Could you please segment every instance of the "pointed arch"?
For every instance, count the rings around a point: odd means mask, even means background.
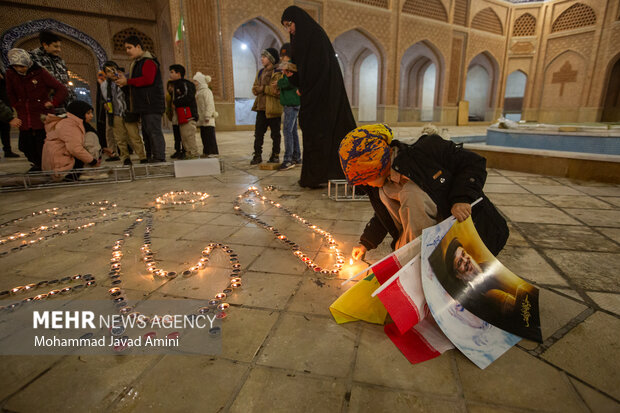
[[[441,106],[442,94],[445,71],[445,60],[438,48],[431,41],[423,40],[412,45],[403,53],[400,66],[399,111],[399,121],[416,121],[424,117],[423,113]],[[438,121],[434,113],[427,120]]]
[[[491,7],[487,7],[476,14],[472,20],[471,27],[477,29],[485,31],[496,34],[503,35],[503,26],[501,21],[499,17],[496,13]]]
[[[603,109],[601,116],[601,121],[606,122],[616,122],[620,121],[620,53],[618,53],[611,59],[610,59],[606,73],[605,90],[601,97],[601,105]]]
[[[475,117],[479,120],[489,120],[492,116],[491,111],[495,106],[499,73],[499,65],[497,61],[488,51],[484,51],[473,58],[468,64],[465,94],[465,100],[470,102],[469,110],[471,117]]]
[[[443,4],[438,0],[406,0],[403,5],[402,10],[403,13],[411,14],[446,22],[448,21],[448,17],[447,12]]]
[[[575,29],[577,28],[590,26],[596,24],[596,13],[591,7],[582,3],[575,3],[560,14],[552,24],[551,33],[554,33],[562,31]]]
[[[376,106],[384,102],[385,92],[383,85],[385,81],[385,51],[381,44],[369,33],[361,28],[353,28],[338,35],[333,42],[333,46],[343,70],[343,78],[349,99],[353,107],[367,106],[363,112],[361,107],[359,111],[369,114],[374,110],[376,113]],[[361,81],[374,90],[363,89]],[[376,57],[376,63],[373,59],[372,55]],[[376,89],[374,84],[376,76]],[[374,101],[374,105],[369,102]]]

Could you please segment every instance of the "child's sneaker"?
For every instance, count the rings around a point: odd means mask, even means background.
[[[262,163],[262,156],[260,155],[255,154],[252,159],[250,163],[252,165],[254,165]]]
[[[279,163],[279,154],[271,154],[271,155],[268,161],[270,163]]]
[[[302,160],[300,159],[296,159],[298,160],[294,160],[291,162],[295,165],[300,165],[302,164]]]
[[[284,162],[280,165],[279,170],[282,171],[290,169],[294,167],[295,165],[291,162],[287,161],[285,162]]]

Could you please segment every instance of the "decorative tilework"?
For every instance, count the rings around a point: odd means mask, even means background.
[[[91,48],[97,59],[100,66],[107,60],[107,53],[99,43],[91,37],[71,26],[53,19],[40,19],[26,22],[18,26],[10,28],[4,32],[0,38],[0,47],[4,63],[8,64],[7,52],[13,48],[16,42],[23,37],[38,33],[43,30],[51,30],[67,36],[80,42],[85,44]]]

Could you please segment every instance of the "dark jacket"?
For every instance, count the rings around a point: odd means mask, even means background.
[[[171,82],[173,89],[172,102],[175,108],[189,107],[192,115],[191,119],[198,120],[197,112],[198,113],[196,98],[196,89],[193,83],[185,79],[179,79]]]
[[[58,81],[46,70],[33,63],[26,74],[22,76],[15,71],[12,67],[8,69],[6,74],[7,84],[7,92],[12,105],[16,110],[19,118],[22,122],[20,129],[25,131],[31,129],[44,129],[44,125],[40,116],[54,111],[49,109],[44,106],[46,102],[51,100],[55,107],[61,106],[67,96],[67,90],[63,84]],[[51,91],[54,91],[53,100],[49,97]]]
[[[395,140],[390,145],[399,149],[391,168],[408,178],[428,194],[437,206],[439,222],[451,215],[451,207],[456,203],[471,203],[483,196],[483,201],[472,208],[472,218],[477,231],[487,247],[494,255],[498,254],[506,243],[509,233],[506,222],[483,192],[486,176],[486,161],[483,157],[437,135],[424,135],[412,145],[407,145]],[[378,187],[365,187],[375,212],[375,214],[365,228],[359,242],[368,249],[375,249],[389,232],[393,239],[392,248],[400,235],[388,211],[380,200]]]
[[[131,107],[129,111],[138,114],[163,114],[165,110],[165,96],[160,69],[160,64],[147,50],[143,56],[132,63],[130,71],[131,75],[131,79],[143,77],[142,68],[147,59],[153,61],[157,67],[155,78],[151,85],[138,87],[136,86],[129,86]]]

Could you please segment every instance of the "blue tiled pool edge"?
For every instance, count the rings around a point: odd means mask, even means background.
[[[569,132],[565,133],[559,133],[547,134],[542,131],[538,133],[531,132],[527,133],[521,132],[513,132],[509,130],[499,130],[487,129],[487,145],[522,148],[575,152],[590,153],[612,155],[620,155],[620,137],[614,136],[593,136],[573,135]]]

